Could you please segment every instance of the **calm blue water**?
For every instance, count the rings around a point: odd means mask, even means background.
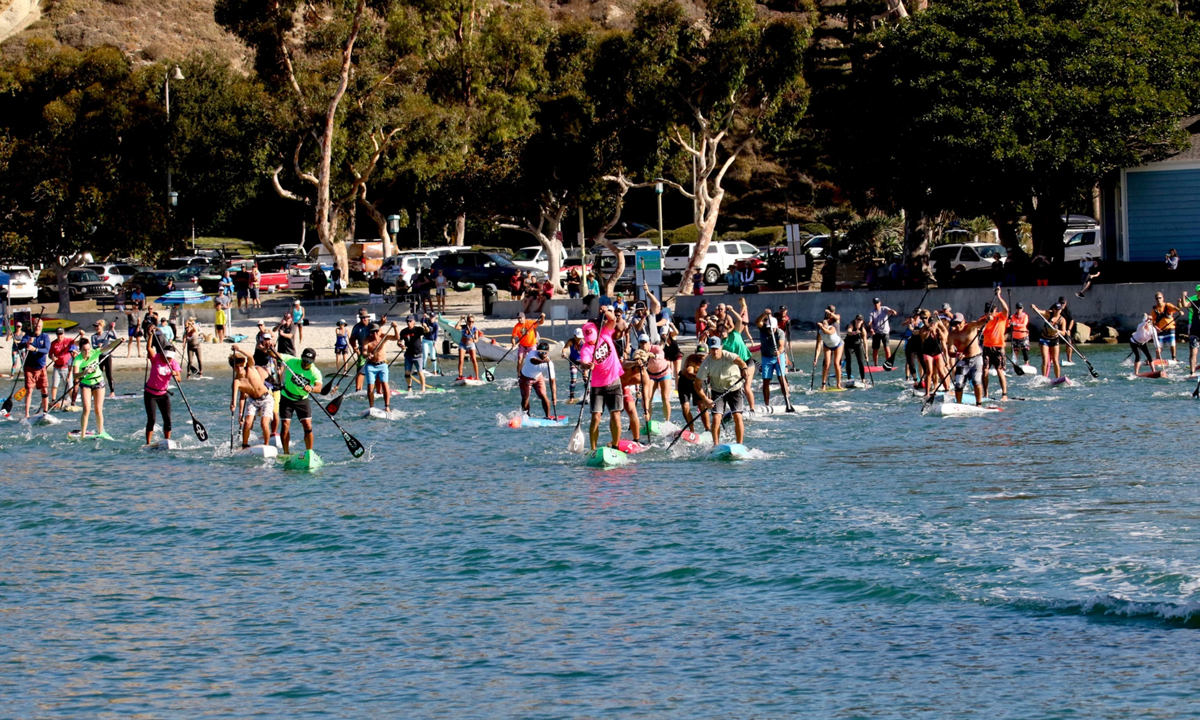
[[[1193,666],[1200,655],[1200,503],[1193,443],[1200,404],[1190,398],[1193,382],[1129,380],[1118,350],[1090,350],[1104,379],[1067,389],[1017,387],[1004,413],[983,419],[922,418],[893,373],[876,389],[796,398],[808,410],[750,421],[748,442],[758,457],[737,467],[706,462],[696,448],[648,452],[634,465],[608,472],[590,470],[564,450],[571,428],[509,430],[496,417],[516,406],[511,377],[493,386],[394,402],[410,416],[393,422],[355,418],[364,401],[346,401],[345,427],[371,448],[366,460],[353,461],[327,421],[318,418],[318,449],[330,464],[311,477],[230,459],[227,451],[197,446],[179,402],[175,424],[190,449],[170,456],[138,452],[141,401],[109,403],[109,429],[124,441],[103,446],[65,441],[66,425],[28,430],[13,422],[0,425],[4,467],[0,500],[0,716],[16,718],[177,717],[839,717],[1123,718],[1196,716]],[[225,378],[185,388],[217,444],[228,441]]]

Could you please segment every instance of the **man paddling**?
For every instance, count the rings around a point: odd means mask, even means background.
[[[349,337],[349,345],[352,352],[357,352],[356,361],[355,391],[362,391],[365,378],[365,358],[362,353],[370,325],[369,314],[365,308],[360,308],[358,312],[358,319],[356,323],[351,329]]]
[[[1030,316],[1024,311],[1022,303],[1018,302],[1015,306],[1015,312],[1011,314],[1010,322],[1014,361],[1018,348],[1022,353],[1022,364],[1029,365],[1030,338],[1029,329]]]
[[[404,369],[407,392],[412,392],[414,374],[419,381],[421,391],[423,392],[427,389],[422,368],[424,361],[424,339],[426,332],[425,326],[417,325],[415,316],[410,314],[406,318],[406,327],[398,333],[397,342],[404,350]]]
[[[873,302],[873,307],[868,316],[868,331],[871,336],[871,363],[874,367],[879,365],[878,357],[881,346],[884,350],[885,360],[887,359],[890,333],[890,325],[889,318],[896,315],[896,311],[886,306],[882,306],[880,297],[874,297]]]
[[[521,409],[526,415],[530,414],[530,406],[531,390],[536,393],[542,404],[546,418],[551,419],[551,402],[546,390],[546,381],[547,377],[554,388],[553,364],[548,355],[550,346],[548,341],[542,340],[537,344],[535,352],[529,353],[520,367],[519,376],[519,388],[521,395]]]
[[[609,424],[611,436],[611,447],[616,448],[621,438],[622,387],[621,382],[622,366],[612,337],[618,321],[610,306],[601,305],[598,320],[584,324],[584,343],[580,353],[581,360],[580,365],[585,371],[590,370],[590,391],[588,400],[591,412],[589,431],[590,445],[593,452],[597,449],[601,416],[606,411],[609,415]]]
[[[25,406],[25,418],[29,417],[32,395],[35,388],[41,392],[41,412],[45,415],[48,411],[48,382],[46,374],[46,368],[49,362],[51,342],[49,335],[43,331],[43,322],[40,316],[35,316],[32,320],[30,333],[25,335],[20,344],[21,349],[25,352],[24,370]]]
[[[385,412],[390,412],[390,402],[389,369],[386,359],[386,342],[390,339],[398,339],[398,326],[393,321],[386,332],[382,332],[379,326],[372,324],[369,328],[361,353],[364,359],[365,381],[369,407],[374,408],[375,393],[382,395]]]
[[[740,381],[745,384],[749,384],[749,370],[746,364],[737,356],[724,350],[720,340],[714,337],[708,340],[709,354],[698,369],[693,383],[702,410],[713,410],[711,432],[714,446],[719,444],[720,430],[724,413],[728,411],[732,416],[734,422],[736,442],[743,445],[744,431],[743,411],[745,394],[739,390],[731,391]],[[707,381],[714,396],[721,396],[719,405],[704,390],[703,384]]]
[[[526,356],[532,352],[537,345],[538,337],[538,328],[545,320],[545,314],[541,313],[537,320],[527,320],[524,312],[519,312],[517,322],[512,329],[510,347],[517,347],[517,362],[518,366],[522,365]]]
[[[783,368],[779,356],[784,340],[784,335],[770,309],[766,308],[754,322],[760,331],[760,349],[762,357],[761,375],[763,382],[763,401],[765,406],[770,406],[770,386],[773,379],[777,378],[788,412],[794,412],[789,396],[789,390]]]
[[[987,317],[970,323],[966,322],[962,313],[956,313],[951,320],[947,337],[949,345],[957,351],[958,359],[955,366],[954,383],[956,401],[961,404],[965,385],[969,382],[972,386],[977,406],[982,405],[983,394],[981,380],[984,373],[983,356],[979,341],[980,331],[989,321]]]
[[[693,425],[694,419],[692,408],[696,408],[705,431],[710,431],[710,422],[709,413],[701,410],[699,399],[695,386],[696,372],[707,356],[708,351],[707,344],[705,343],[698,346],[695,353],[688,355],[683,361],[683,365],[677,385],[677,393],[683,415],[687,426]]]
[[[982,385],[984,395],[988,395],[989,375],[986,369],[995,368],[1002,393],[1001,400],[1007,400],[1007,381],[1005,371],[1005,335],[1007,327],[1009,307],[1001,295],[1001,290],[998,286],[995,290],[995,300],[989,304],[985,318],[986,322],[983,332],[983,347],[984,369]],[[1003,310],[997,310],[998,305]]]
[[[316,353],[312,348],[305,348],[300,358],[286,355],[277,355],[283,375],[279,411],[281,423],[280,432],[284,455],[290,454],[290,432],[291,418],[294,413],[303,427],[305,448],[311,452],[313,445],[313,435],[311,414],[310,393],[319,392],[322,386],[322,373],[315,365]]]
[[[1150,313],[1154,319],[1156,325],[1160,346],[1169,344],[1172,361],[1176,360],[1176,316],[1180,311],[1175,305],[1165,302],[1163,293],[1159,292],[1155,296],[1155,303]],[[1161,350],[1158,350],[1158,358],[1162,358]]]
[[[261,435],[263,444],[267,444],[271,435],[270,427],[274,414],[274,399],[267,380],[270,375],[268,369],[255,365],[253,357],[234,345],[229,360],[234,372],[233,387],[234,396],[241,395],[245,404],[241,422],[242,448],[249,447],[249,438],[256,414],[260,421]],[[236,414],[238,409],[235,403],[231,402],[231,412]]]

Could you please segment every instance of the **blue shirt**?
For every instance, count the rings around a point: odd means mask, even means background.
[[[22,345],[30,351],[25,360],[25,367],[29,369],[42,369],[46,367],[49,361],[49,354],[51,341],[50,336],[44,332],[35,337],[27,335]]]
[[[431,320],[426,326],[428,328],[427,333],[424,339],[431,342],[436,342],[438,339],[440,331],[439,323],[435,320]]]

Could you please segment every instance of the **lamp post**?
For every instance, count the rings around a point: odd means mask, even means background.
[[[169,71],[166,75],[164,84],[165,105],[169,132],[171,115],[170,108],[170,84],[171,80],[181,81],[185,79],[179,67],[175,66],[173,71]],[[178,203],[178,194],[173,190],[172,181],[172,172],[170,152],[170,145],[168,142],[167,192],[168,205],[171,207],[176,207]]]
[[[663,225],[662,198],[664,190],[664,186],[662,182],[655,183],[655,191],[657,198],[658,224],[658,236],[660,249],[664,246],[664,230]]]

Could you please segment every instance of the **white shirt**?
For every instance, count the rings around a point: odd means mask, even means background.
[[[1153,340],[1157,343],[1158,334],[1155,326],[1152,320],[1146,320],[1133,334],[1131,338],[1135,343],[1144,344]]]
[[[522,364],[520,375],[528,379],[534,379],[540,374],[546,377],[547,380],[555,379],[555,375],[553,362],[548,357],[545,363],[536,364],[532,361],[538,357],[537,352],[533,351],[527,354]]]

